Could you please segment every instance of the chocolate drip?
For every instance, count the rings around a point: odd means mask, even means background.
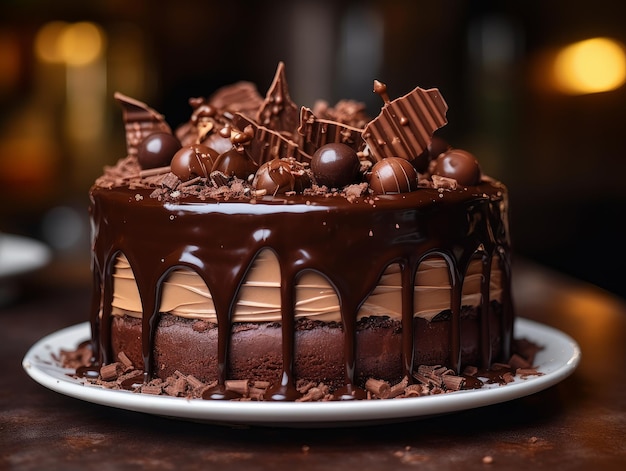
[[[509,283],[508,258],[508,237],[501,218],[502,188],[487,182],[464,190],[440,192],[434,189],[424,189],[400,195],[382,195],[373,200],[358,198],[350,202],[342,197],[304,196],[266,197],[251,204],[247,200],[224,201],[201,201],[190,197],[179,203],[164,203],[150,196],[151,189],[92,189],[94,295],[91,314],[92,340],[100,364],[112,363],[110,337],[113,265],[118,252],[125,253],[135,277],[142,303],[142,344],[145,377],[152,376],[154,332],[158,320],[162,283],[171,271],[179,267],[191,269],[200,275],[211,293],[217,314],[218,331],[218,389],[207,397],[218,398],[228,377],[229,343],[237,294],[257,254],[268,247],[276,254],[281,269],[282,333],[283,374],[281,383],[272,390],[275,400],[290,400],[296,397],[294,371],[294,295],[297,278],[303,271],[312,270],[325,276],[337,292],[340,303],[344,341],[345,387],[335,394],[341,398],[361,397],[363,393],[355,384],[354,373],[359,361],[355,354],[357,312],[376,286],[381,275],[390,264],[399,263],[402,275],[402,369],[411,378],[414,351],[413,324],[414,281],[419,264],[425,257],[439,255],[445,258],[450,270],[452,326],[450,335],[449,366],[458,372],[462,369],[460,319],[462,287],[469,260],[478,255],[483,257],[484,270],[488,271],[493,253],[497,252],[503,266],[504,283]],[[509,352],[512,335],[512,311],[509,290],[505,287],[502,335],[505,357]],[[481,316],[489,317],[489,277],[483,275]],[[481,327],[483,361],[489,358],[491,335],[487,327]],[[333,249],[329,241],[340,245]]]

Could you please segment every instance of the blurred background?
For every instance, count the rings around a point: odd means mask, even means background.
[[[584,5],[566,0],[513,2],[442,0],[311,1],[303,0],[262,2],[193,0],[102,0],[82,1],[0,0],[0,232],[35,238],[49,247],[55,262],[44,276],[89,284],[88,188],[103,168],[126,154],[121,114],[112,97],[115,90],[141,100],[163,113],[174,128],[189,118],[188,97],[208,95],[218,87],[241,79],[255,82],[263,95],[272,79],[278,61],[284,61],[292,98],[300,105],[312,106],[317,97],[332,102],[346,97],[364,102],[374,117],[382,104],[371,88],[374,77],[386,83],[392,99],[416,87],[439,87],[450,107],[448,125],[439,133],[456,147],[469,149],[479,158],[484,172],[506,182],[510,190],[513,245],[517,254],[626,297],[624,232],[621,221],[626,215],[626,140],[626,48],[626,2],[599,0]]]

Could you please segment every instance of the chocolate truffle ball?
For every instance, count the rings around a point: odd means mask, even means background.
[[[157,132],[146,137],[141,143],[138,148],[137,159],[142,169],[148,169],[169,166],[174,155],[181,147],[181,143],[174,135],[163,132]]]
[[[360,161],[356,152],[350,147],[344,144],[338,143],[329,143],[316,150],[312,157],[311,164],[311,169],[316,182],[320,185],[324,185],[330,188],[340,188],[354,182],[359,174],[360,165]]]
[[[212,171],[218,171],[229,177],[236,177],[246,181],[250,175],[254,175],[256,173],[258,166],[245,151],[240,152],[234,147],[229,150],[219,155],[212,168]]]
[[[253,181],[253,187],[259,190],[266,190],[268,194],[273,195],[293,191],[295,186],[295,177],[291,172],[289,163],[280,159],[275,159],[265,163],[258,168]]]
[[[450,149],[450,145],[443,139],[434,135],[426,148],[418,157],[411,161],[413,165],[419,173],[424,173],[428,170],[430,162],[438,157],[442,153]]]
[[[478,161],[474,155],[462,149],[452,149],[440,155],[436,158],[433,174],[454,179],[461,185],[468,186],[477,185],[481,179],[481,172]]]
[[[393,194],[404,193],[414,191],[418,188],[418,175],[416,170],[410,162],[400,157],[390,157],[377,162],[372,168],[369,184],[371,189],[378,194]]]
[[[218,156],[217,152],[210,147],[200,144],[192,144],[182,148],[173,156],[171,164],[171,171],[182,181],[187,181],[197,177],[208,177],[215,160]]]

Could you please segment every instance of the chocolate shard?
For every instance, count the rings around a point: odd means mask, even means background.
[[[314,114],[312,110],[306,107],[302,107],[300,114],[300,124],[298,128],[298,132],[303,138],[303,145],[304,151],[311,156],[317,149],[326,144],[331,143],[344,143],[359,153],[365,146],[365,142],[362,137],[363,130],[337,121],[317,118]]]
[[[363,138],[368,145],[373,156],[378,160],[389,157],[400,157],[410,161],[419,156],[427,147],[432,138],[433,132],[447,123],[446,114],[448,107],[438,89],[431,89],[425,90],[418,87],[404,96],[387,103],[386,87],[379,87],[375,90],[383,90],[382,95],[385,101],[380,114],[366,126],[363,132]]]
[[[117,92],[114,95],[115,100],[121,105],[123,112],[123,120],[125,127],[127,150],[128,156],[136,156],[139,144],[149,135],[158,132],[172,133],[171,129],[162,115],[142,102]]]
[[[256,121],[261,125],[269,129],[284,133],[289,136],[293,136],[296,132],[299,117],[298,106],[291,100],[285,74],[285,67],[283,62],[279,62],[273,81],[269,88],[264,101],[257,114]]]
[[[297,161],[302,162],[307,162],[311,160],[311,156],[302,150],[296,142],[283,135],[279,132],[260,125],[242,114],[238,113],[233,117],[233,123],[236,128],[242,130],[250,126],[254,133],[254,137],[246,144],[249,153],[253,160],[259,165],[276,158],[293,158]]]

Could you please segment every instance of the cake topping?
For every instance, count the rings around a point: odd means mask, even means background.
[[[261,98],[254,86],[247,82],[240,82],[220,89],[208,98],[198,97],[188,99],[192,110],[189,121],[177,128],[174,136],[162,116],[143,103],[120,94],[114,95],[123,108],[129,160],[136,165],[124,164],[133,174],[126,174],[124,169],[108,169],[96,184],[111,187],[126,183],[133,188],[171,188],[162,180],[169,172],[174,153],[181,150],[181,145],[194,155],[182,152],[171,166],[174,176],[191,188],[171,196],[177,199],[195,195],[203,198],[229,194],[249,199],[264,193],[271,195],[288,192],[322,195],[339,195],[348,198],[348,186],[359,185],[360,196],[413,192],[426,187],[445,191],[480,183],[481,175],[476,160],[460,151],[449,152],[451,148],[446,141],[432,134],[446,123],[447,105],[437,89],[424,90],[418,87],[401,97],[391,101],[385,84],[374,80],[374,90],[384,101],[380,114],[372,121],[367,117],[363,103],[344,99],[332,107],[322,101],[316,102],[312,110],[306,107],[299,109],[289,96],[284,64],[280,62],[265,98]],[[170,197],[166,192],[156,191],[152,195],[161,199]],[[228,191],[235,182],[244,188]],[[286,161],[281,163],[264,164],[275,160]],[[274,175],[288,167],[292,170]]]
[[[258,190],[264,190],[269,194],[273,195],[293,191],[295,183],[295,178],[290,172],[288,162],[284,160],[274,159],[263,164],[257,171],[252,185]]]
[[[426,173],[432,160],[437,158],[440,154],[449,150],[450,146],[445,140],[437,136],[433,136],[426,150],[425,150],[411,162],[419,173]]]
[[[299,161],[309,161],[311,157],[303,151],[295,141],[276,131],[261,125],[243,115],[238,113],[233,117],[233,124],[239,129],[244,129],[249,126],[254,130],[254,136],[248,145],[248,149],[249,153],[257,164],[260,165],[275,158],[294,158]]]
[[[182,181],[190,180],[196,177],[208,177],[213,167],[214,162],[218,155],[216,151],[202,144],[196,144],[183,147],[173,156],[171,163],[171,172],[177,176]]]
[[[122,107],[123,113],[123,119],[125,126],[127,150],[129,156],[136,156],[138,151],[138,145],[148,136],[156,132],[172,133],[170,126],[167,124],[163,116],[144,103],[119,93],[115,93],[114,97]]]
[[[235,177],[244,180],[246,180],[257,171],[258,166],[251,158],[246,150],[233,147],[233,148],[219,155],[212,168],[212,172],[218,172],[230,177]]]
[[[362,129],[343,123],[326,119],[318,119],[309,108],[302,107],[300,115],[300,125],[297,132],[303,137],[303,147],[306,152],[312,154],[319,148],[328,143],[339,143],[347,145],[356,151],[360,151],[365,147],[365,143],[362,138]]]
[[[433,132],[448,122],[445,117],[448,108],[446,103],[437,89],[424,90],[418,87],[406,95],[390,102],[385,84],[375,80],[374,91],[382,97],[385,103],[378,117],[368,124],[363,133],[363,137],[369,146],[371,152],[377,161],[388,157],[401,157],[409,161],[413,160],[425,150],[431,140]]]
[[[377,162],[372,168],[369,184],[371,189],[376,193],[381,194],[387,194],[404,193],[414,191],[418,188],[418,175],[416,170],[411,163],[404,159],[397,157],[390,157]]]
[[[158,132],[150,135],[142,141],[138,148],[137,158],[142,170],[151,169],[170,165],[170,163],[174,155],[181,147],[180,141],[170,133]]]
[[[298,126],[298,107],[291,99],[289,93],[284,68],[284,63],[280,61],[273,81],[267,93],[265,100],[260,108],[256,117],[256,121],[263,126],[291,136]]]
[[[320,185],[324,185],[330,188],[341,188],[347,185],[355,182],[360,168],[360,162],[356,152],[350,147],[341,143],[332,143],[321,146],[313,155],[311,162],[311,168],[316,182]]]
[[[478,161],[474,155],[462,149],[452,149],[440,155],[436,159],[433,173],[440,176],[455,179],[459,184],[464,186],[475,185],[479,183],[481,178],[481,172]]]

